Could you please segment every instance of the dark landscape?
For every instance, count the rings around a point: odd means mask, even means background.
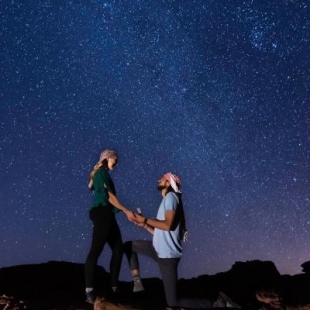
[[[218,291],[223,291],[235,301],[244,309],[310,309],[310,261],[302,264],[302,273],[295,275],[281,275],[272,261],[256,261],[236,262],[229,271],[218,273],[214,275],[204,275],[190,279],[180,279],[179,284],[180,295],[190,297],[214,297]],[[90,310],[95,308],[84,301],[84,283],[83,264],[64,262],[51,261],[41,264],[12,266],[0,269],[0,309],[11,310],[27,309],[40,310]],[[131,293],[132,287],[132,282],[120,282],[121,298],[121,304],[111,308],[107,306],[99,309],[131,309],[160,310],[165,309],[163,289],[160,278],[146,278],[144,282],[146,291],[135,296]],[[97,280],[100,285],[100,291],[106,291],[105,285],[108,281],[109,274],[102,267],[98,267]],[[272,304],[272,298],[277,301]]]

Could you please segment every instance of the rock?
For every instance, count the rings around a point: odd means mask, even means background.
[[[306,261],[308,262],[305,262],[301,265],[302,269],[303,267],[302,272],[307,273],[309,273],[310,275],[310,261]]]
[[[259,303],[260,309],[278,309],[274,306],[279,305],[279,301],[286,306],[288,310],[307,310],[310,303],[310,273],[292,276],[280,274],[272,261],[251,261],[234,263],[231,269],[211,276],[205,275],[190,279],[180,279],[179,286],[181,296],[189,298],[212,298],[221,290],[244,308],[256,310]],[[52,261],[44,264],[16,266],[0,269],[0,294],[4,295],[0,309],[13,310],[26,309],[27,304],[29,310],[94,310],[93,305],[85,303],[84,282],[84,264]],[[121,310],[125,309],[134,310],[138,309],[151,310],[165,310],[165,299],[162,282],[159,278],[150,278],[144,279],[145,292],[138,295],[132,293],[132,282],[120,282],[121,299],[125,301],[124,305],[111,302],[106,294],[109,281],[109,275],[102,267],[98,267],[97,274],[97,281],[98,293],[108,299],[97,301],[95,310]]]
[[[27,306],[27,305],[24,301],[13,298],[15,297],[3,295],[1,296],[0,297],[0,309],[3,310],[21,310],[28,309]]]
[[[110,302],[102,298],[97,298],[94,305],[94,310],[131,310],[137,310],[139,309],[135,309],[128,306],[123,305]]]

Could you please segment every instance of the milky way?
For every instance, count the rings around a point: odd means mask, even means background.
[[[58,260],[84,263],[90,245],[91,223],[87,215],[92,196],[87,187],[88,173],[96,162],[102,149],[113,148],[119,153],[119,166],[111,174],[115,182],[119,199],[133,211],[139,206],[147,217],[155,216],[161,197],[156,188],[157,179],[167,170],[180,174],[190,240],[184,246],[184,255],[180,265],[180,276],[187,278],[203,274],[212,274],[230,269],[234,262],[257,259],[273,261],[280,272],[293,274],[301,272],[301,264],[310,259],[310,166],[310,119],[309,84],[310,3],[305,0],[254,0],[250,1],[200,0],[140,0],[32,1],[13,0],[1,2],[0,19],[0,80],[0,158],[1,162],[0,221],[0,267]],[[124,241],[151,236],[126,220],[123,214],[117,214]],[[159,275],[152,261],[145,258],[142,262],[142,276]],[[110,253],[106,247],[99,263],[106,267]],[[124,259],[121,278],[127,278],[128,268]]]

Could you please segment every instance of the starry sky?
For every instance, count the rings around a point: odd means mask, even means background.
[[[133,211],[139,206],[147,217],[154,217],[162,197],[156,188],[159,177],[169,170],[180,175],[189,236],[179,268],[181,277],[189,278],[204,274],[213,274],[229,270],[234,262],[258,259],[273,261],[281,274],[301,273],[301,263],[310,260],[310,101],[310,50],[310,4],[308,0],[82,0],[2,0],[0,6],[0,163],[1,188],[0,193],[0,267],[59,260],[84,263],[90,245],[91,225],[87,214],[93,196],[87,188],[88,174],[104,148],[114,148],[119,154],[119,165],[111,173],[120,200]],[[149,238],[147,232],[129,223],[123,214],[117,214],[124,241]],[[148,277],[160,275],[153,261],[142,259],[142,275]],[[107,246],[98,262],[106,268],[111,253]],[[128,267],[125,259],[120,279],[127,279]]]

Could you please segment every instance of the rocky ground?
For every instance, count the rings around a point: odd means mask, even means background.
[[[98,300],[94,306],[85,302],[84,291],[83,264],[63,262],[49,262],[44,264],[17,266],[0,269],[0,310],[90,310],[165,310],[165,302],[162,284],[159,278],[150,278],[144,280],[146,291],[137,295],[132,293],[132,282],[120,282],[120,289],[121,293],[117,299],[120,303],[116,303],[115,298],[106,294],[107,300]],[[236,262],[229,271],[210,276],[206,275],[191,279],[180,279],[179,284],[180,294],[185,297],[212,298],[219,291],[223,291],[228,295],[244,309],[251,310],[276,310],[280,309],[295,310],[310,310],[310,274],[307,272],[293,276],[280,275],[272,262],[251,261],[251,262]],[[98,267],[97,277],[99,292],[107,292],[106,283],[109,283],[109,276],[104,269]]]

